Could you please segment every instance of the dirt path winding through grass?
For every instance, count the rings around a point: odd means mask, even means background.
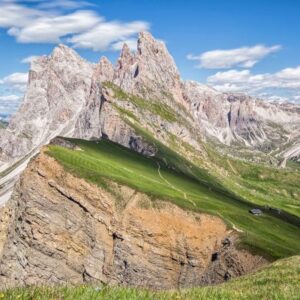
[[[229,160],[227,158],[227,162],[229,166],[235,175],[237,174],[237,172],[234,168]]]
[[[157,161],[158,169],[158,173],[161,179],[167,183],[167,185],[168,185],[173,189],[183,194],[185,200],[186,200],[193,204],[194,207],[196,207],[196,205],[194,201],[190,199],[189,200],[185,192],[177,188],[173,185],[166,179],[163,177],[160,171],[161,167],[159,163]]]

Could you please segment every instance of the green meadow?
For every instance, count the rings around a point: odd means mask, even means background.
[[[280,219],[276,216],[266,213],[260,216],[253,216],[248,211],[256,205],[234,193],[219,180],[205,171],[193,165],[171,151],[167,153],[161,149],[156,157],[149,158],[107,140],[96,141],[88,141],[68,139],[79,146],[81,150],[73,150],[54,145],[49,145],[48,154],[52,156],[68,170],[75,175],[85,179],[103,188],[109,189],[108,180],[114,181],[150,195],[153,200],[160,199],[174,203],[182,208],[199,212],[204,212],[220,216],[230,227],[237,228],[241,233],[241,245],[272,259],[282,258],[300,253],[299,227],[287,221]],[[163,154],[167,155],[164,160]]]

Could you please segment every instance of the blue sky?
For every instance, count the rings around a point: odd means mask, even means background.
[[[138,31],[149,30],[155,37],[164,41],[175,60],[183,79],[191,79],[210,84],[221,91],[246,92],[268,100],[300,102],[300,24],[299,20],[300,8],[300,0],[212,0],[208,1],[182,0],[163,1],[153,0],[115,0],[85,1],[63,0],[32,0],[24,1],[0,0],[0,117],[14,112],[20,103],[26,84],[26,74],[29,68],[28,57],[50,53],[55,45],[61,42],[73,47],[86,59],[96,62],[103,54],[115,62],[122,44],[125,40],[133,48]]]

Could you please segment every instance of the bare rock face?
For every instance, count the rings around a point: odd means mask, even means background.
[[[139,36],[137,48],[137,52],[135,54],[131,53],[127,45],[125,44],[117,64],[114,77],[114,83],[116,84],[126,91],[132,93],[137,93],[143,96],[146,95],[167,102],[171,107],[178,103],[184,105],[181,87],[180,76],[175,63],[172,57],[169,53],[165,45],[162,41],[155,40],[150,33],[142,32]]]
[[[0,146],[4,154],[9,157],[14,158],[21,157],[48,141],[57,135],[71,135],[73,130],[76,119],[86,103],[88,103],[94,95],[90,93],[92,83],[91,76],[93,69],[91,65],[79,57],[74,51],[67,47],[61,45],[55,49],[50,57],[42,57],[34,61],[30,69],[28,88],[21,108],[9,124],[4,137],[1,137]]]
[[[230,276],[234,277],[250,271],[266,261],[234,247],[236,235],[227,229],[225,224],[217,217],[186,212],[173,205],[156,200],[154,204],[148,197],[129,188],[111,182],[111,187],[115,190],[114,195],[69,174],[53,159],[43,153],[31,162],[21,177],[11,200],[1,215],[0,230],[0,288],[19,285],[66,283],[78,284],[92,282],[127,285],[160,289],[166,289],[222,282]],[[226,238],[231,242],[225,243]]]
[[[105,57],[102,57],[96,67],[95,76],[100,82],[104,82],[107,81],[111,82],[113,81],[114,73],[114,67],[110,61]]]
[[[229,145],[237,143],[249,147],[261,149],[265,145],[269,147],[268,151],[275,150],[274,145],[280,145],[289,143],[292,139],[296,144],[299,139],[299,131],[300,125],[299,106],[291,104],[268,103],[242,94],[236,94],[222,93],[193,81],[188,81],[183,83],[184,97],[194,118],[200,123],[204,133],[207,137],[214,138],[220,142]]]

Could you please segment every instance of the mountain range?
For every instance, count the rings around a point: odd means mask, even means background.
[[[139,36],[136,52],[132,52],[125,43],[115,66],[105,56],[96,64],[85,61],[72,49],[64,45],[57,46],[50,56],[37,57],[31,64],[27,89],[21,107],[6,126],[0,127],[0,202],[3,206],[0,218],[0,286],[30,285],[34,284],[99,282],[165,289],[217,283],[250,272],[274,259],[299,254],[300,246],[298,239],[300,211],[299,163],[300,157],[300,106],[292,103],[267,102],[244,94],[224,93],[198,82],[182,80],[175,63],[163,42],[154,39],[150,33],[142,32]],[[264,215],[255,218],[248,213],[255,207]]]

